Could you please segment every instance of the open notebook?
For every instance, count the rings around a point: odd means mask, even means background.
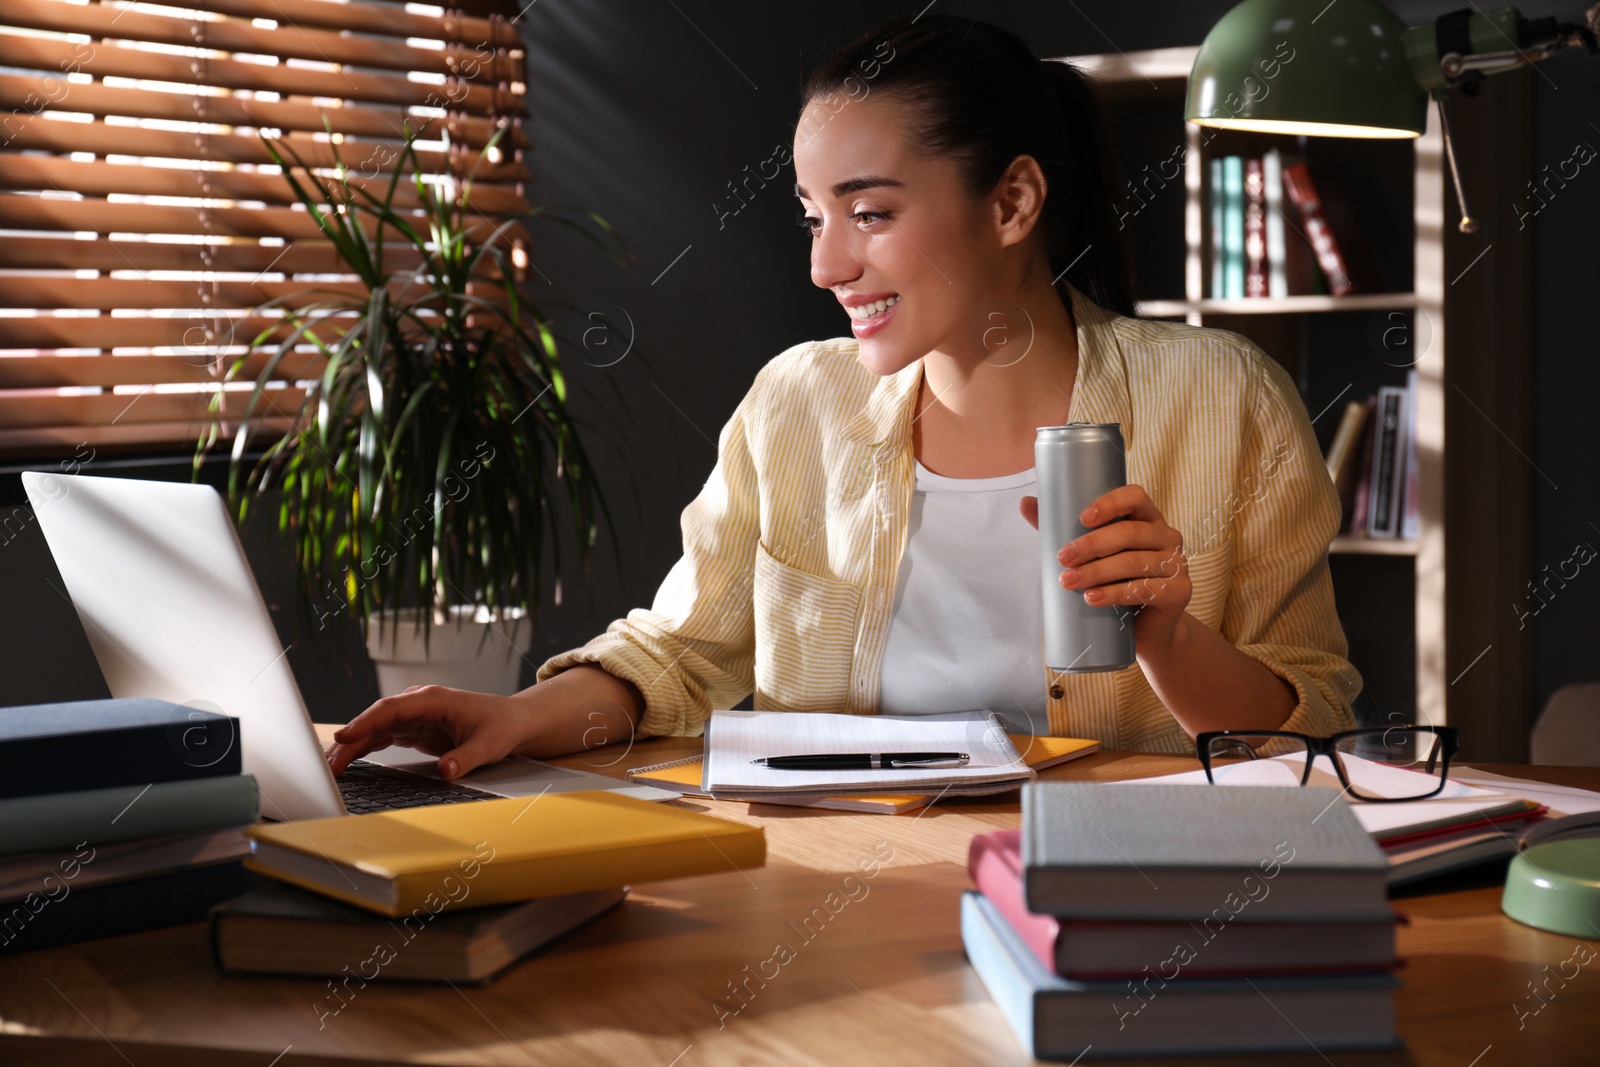
[[[976,764],[980,751],[989,753],[993,767],[977,769],[987,776],[999,772],[999,779],[948,785],[950,770],[833,772],[839,784],[814,785],[813,772],[782,772],[750,767],[784,788],[761,790],[710,786],[710,765],[700,756],[635,769],[628,774],[631,780],[693,795],[714,796],[721,799],[866,812],[897,813],[921,808],[939,795],[966,795],[1014,789],[1035,771],[1096,752],[1100,746],[1094,740],[1005,734],[991,714],[979,711],[903,718],[761,712],[715,712],[707,733],[707,752],[727,754],[721,716],[756,717],[760,732],[745,730],[744,747],[771,742],[770,732],[786,734],[775,743],[790,745],[761,755],[830,751],[867,751],[847,744],[863,744],[860,722],[890,723],[891,736],[910,730],[911,736],[871,750],[928,749],[946,744],[948,733],[959,741],[950,750],[966,751]],[[797,720],[853,720],[845,723],[803,723]]]

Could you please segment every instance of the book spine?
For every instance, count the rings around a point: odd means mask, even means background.
[[[1306,164],[1296,163],[1284,168],[1283,177],[1285,190],[1298,208],[1306,235],[1311,244],[1330,291],[1335,296],[1344,296],[1353,289],[1345,262]]]
[[[1055,917],[1031,912],[1026,907],[1021,877],[1018,835],[1015,831],[1000,831],[974,836],[969,849],[968,871],[975,886],[997,909],[1043,966],[1054,971],[1058,968],[1057,938],[1061,921]]]
[[[74,890],[59,899],[48,902],[36,911],[19,907],[7,911],[12,921],[0,928],[0,955],[37,949],[205,920],[211,907],[267,884],[269,880],[245,870],[239,860]]]
[[[1210,247],[1211,273],[1209,296],[1217,300],[1225,295],[1224,231],[1225,227],[1225,200],[1223,162],[1222,157],[1214,157],[1209,162]]]
[[[1360,456],[1356,466],[1355,484],[1352,491],[1350,521],[1346,531],[1350,536],[1367,537],[1367,523],[1370,510],[1372,458],[1374,450],[1374,440],[1377,435],[1376,420],[1376,396],[1369,396],[1365,402],[1364,431],[1361,438]]]
[[[1411,540],[1418,538],[1420,522],[1418,493],[1419,489],[1419,477],[1418,436],[1416,422],[1416,414],[1419,384],[1417,371],[1413,368],[1408,372],[1406,389],[1407,393],[1405,448],[1405,467],[1401,521],[1401,537]]]
[[[1351,401],[1347,405],[1327,458],[1330,474],[1340,501],[1343,525],[1347,527],[1351,512],[1358,457],[1367,421],[1368,407],[1363,401]]]
[[[259,797],[256,779],[248,774],[222,777],[13,798],[0,801],[0,854],[70,849],[84,842],[95,845],[253,823],[259,819]]]
[[[145,723],[95,730],[77,730],[44,736],[0,738],[0,799],[236,775],[242,771],[238,719],[200,713],[205,721],[184,717],[194,710],[171,704],[174,717],[170,722]],[[62,718],[70,717],[74,704],[62,704]]]
[[[1265,209],[1265,246],[1267,266],[1267,296],[1282,297],[1289,294],[1288,282],[1287,249],[1283,210],[1282,159],[1280,151],[1273,147],[1262,156],[1262,162]]]
[[[1244,294],[1244,214],[1243,159],[1239,156],[1228,156],[1223,158],[1224,215],[1223,237],[1224,257],[1224,298],[1242,298]]]
[[[1263,160],[1252,156],[1244,162],[1245,211],[1244,218],[1244,238],[1246,261],[1245,296],[1258,298],[1268,296],[1268,279],[1266,217],[1266,199]]]
[[[1372,459],[1371,492],[1368,521],[1368,535],[1372,537],[1395,537],[1398,531],[1396,506],[1398,486],[1396,480],[1397,472],[1401,471],[1404,395],[1404,389],[1386,386],[1380,389],[1378,399],[1378,419],[1375,429],[1376,437]]]

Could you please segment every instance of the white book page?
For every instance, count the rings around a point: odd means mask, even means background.
[[[705,781],[713,791],[729,792],[866,790],[916,792],[943,786],[1029,778],[1033,776],[994,715],[986,710],[905,718],[869,715],[715,710],[709,723]],[[835,753],[908,752],[965,752],[969,762],[963,767],[872,770],[775,770],[751,762],[757,759],[778,756]]]
[[[1384,837],[1409,827],[1452,821],[1511,804],[1519,795],[1480,788],[1457,780],[1453,770],[1440,796],[1403,803],[1367,803],[1345,796],[1358,820],[1369,833]],[[1281,756],[1272,758],[1213,766],[1213,777],[1217,785],[1298,785],[1304,762],[1302,756]],[[1414,790],[1417,772],[1345,755],[1341,760],[1354,785],[1366,793],[1381,796],[1402,796]],[[1306,785],[1343,788],[1327,756],[1316,757]],[[1142,780],[1142,781],[1208,785],[1204,769]]]

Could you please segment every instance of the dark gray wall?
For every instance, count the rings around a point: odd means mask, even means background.
[[[533,256],[553,295],[571,304],[560,318],[572,348],[575,407],[593,422],[592,449],[617,518],[588,574],[568,564],[561,605],[546,604],[531,664],[585,640],[631,607],[647,604],[680,550],[679,514],[712,469],[718,432],[761,364],[792,343],[846,332],[839,310],[807,277],[807,240],[793,224],[792,168],[762,189],[752,181],[739,211],[728,186],[743,181],[791,137],[798,87],[812,62],[885,17],[918,11],[920,4],[817,2],[758,5],[730,0],[544,0],[527,8],[523,24],[529,55],[535,200],[593,208],[616,226],[639,258],[633,278],[580,240],[551,229]],[[1506,360],[1534,360],[1537,436],[1518,445],[1537,467],[1536,566],[1560,564],[1579,540],[1600,546],[1600,421],[1591,414],[1600,387],[1600,353],[1589,315],[1600,286],[1600,166],[1591,164],[1537,217],[1523,236],[1535,248],[1537,329],[1532,352],[1506,352]],[[64,699],[104,691],[71,609],[46,582],[59,580],[31,526],[0,547],[0,582],[9,610],[0,614],[0,647],[9,700]],[[1116,3],[1082,0],[1078,3],[935,3],[931,10],[988,19],[1020,34],[1042,56],[1194,44],[1230,2]],[[364,664],[347,675],[326,633],[305,633],[294,620],[286,560],[268,535],[256,534],[251,549],[305,689],[318,719],[345,718],[370,697],[371,681]],[[1556,165],[1582,140],[1600,149],[1600,62],[1573,52],[1541,65],[1536,104],[1538,161]],[[1539,703],[1559,684],[1597,677],[1600,632],[1594,620],[1600,573],[1588,567],[1535,618]],[[1393,4],[1414,25],[1461,5],[1447,2]],[[1528,3],[1525,14],[1578,16],[1580,4]],[[13,482],[0,479],[0,520],[16,500]],[[619,336],[595,328],[597,312],[621,324]],[[1458,544],[1457,550],[1493,553],[1494,544]],[[1523,591],[1507,590],[1507,611]],[[1478,204],[1479,213],[1515,207]]]

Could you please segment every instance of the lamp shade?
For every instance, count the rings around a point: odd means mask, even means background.
[[[1188,84],[1185,118],[1200,125],[1272,133],[1379,138],[1403,138],[1421,135],[1426,125],[1427,95],[1413,77],[1406,50],[1406,24],[1377,0],[1243,0],[1218,22],[1200,46]]]

